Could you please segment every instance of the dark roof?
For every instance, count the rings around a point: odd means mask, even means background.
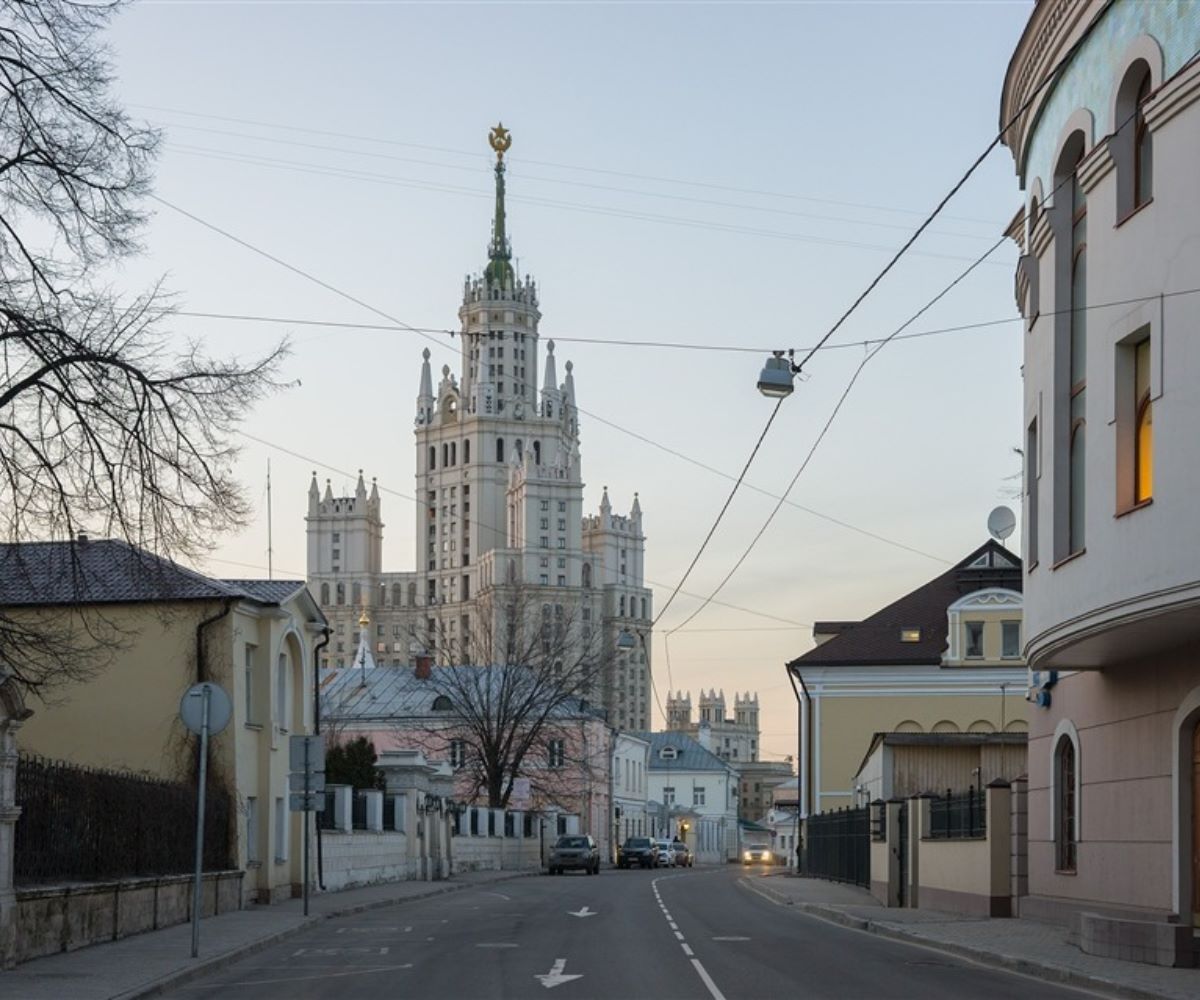
[[[790,662],[788,667],[874,665],[939,665],[947,645],[948,621],[947,608],[966,593],[990,587],[1001,587],[1019,592],[1022,588],[1020,559],[994,540],[990,540],[944,573],[858,623],[837,622],[837,634]],[[901,642],[901,631],[905,629],[920,629],[920,639],[914,642]]]
[[[261,604],[278,604],[295,594],[304,584],[290,581],[225,581],[214,579],[118,540],[101,539],[69,542],[0,543],[0,607],[40,607],[82,604],[108,604],[233,599],[249,599]]]
[[[650,770],[668,770],[735,771],[733,765],[724,761],[685,733],[674,731],[666,732],[635,732],[631,734],[650,743],[649,766]],[[678,755],[671,759],[661,758],[661,751],[666,747],[674,747]]]

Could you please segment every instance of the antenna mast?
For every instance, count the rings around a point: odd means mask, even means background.
[[[273,579],[273,555],[272,508],[271,485],[271,474],[270,459],[268,456],[267,463],[266,492],[267,498],[267,512],[268,546],[267,552],[268,560],[268,579]]]

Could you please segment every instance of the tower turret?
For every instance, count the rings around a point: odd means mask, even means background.
[[[417,403],[417,410],[415,423],[419,426],[427,426],[432,423],[435,401],[433,396],[429,349],[425,348],[423,352],[423,359]]]

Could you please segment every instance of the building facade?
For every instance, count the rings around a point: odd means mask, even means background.
[[[289,812],[289,736],[313,732],[313,660],[327,624],[302,581],[215,580],[112,539],[0,546],[0,602],[9,616],[35,615],[44,621],[58,619],[63,630],[89,626],[96,635],[112,635],[116,648],[107,666],[60,688],[52,703],[36,709],[20,730],[19,749],[85,766],[127,770],[165,779],[195,781],[196,740],[179,719],[179,704],[187,689],[202,679],[218,683],[231,698],[233,713],[227,728],[210,740],[210,774],[234,799],[231,860],[242,871],[244,901],[266,903],[290,898],[302,888],[303,814]]]
[[[355,623],[364,607],[374,623],[373,651],[381,663],[407,664],[415,651],[434,652],[439,662],[481,662],[500,628],[488,597],[505,588],[520,588],[531,603],[551,605],[589,636],[604,667],[590,696],[619,728],[645,729],[650,722],[652,592],[644,585],[645,540],[640,502],[635,494],[628,515],[615,513],[605,487],[597,513],[584,515],[580,429],[572,362],[566,361],[561,383],[552,339],[539,352],[541,316],[535,282],[515,274],[506,223],[504,154],[512,143],[507,131],[498,127],[490,137],[497,156],[495,213],[486,269],[465,281],[459,312],[461,356],[457,375],[445,364],[435,385],[428,348],[423,353],[415,415],[416,470],[414,524],[418,565],[408,572],[382,570],[383,521],[379,493],[360,476],[353,496],[335,497],[328,481],[322,493],[314,476],[309,489],[307,527],[309,585],[336,630],[324,666],[346,666],[356,647]]]
[[[1001,117],[1026,201],[1009,231],[1021,248],[1015,289],[1024,319],[1025,544],[1026,652],[1033,677],[1029,763],[1029,896],[1021,913],[1075,922],[1086,912],[1195,926],[1200,923],[1200,668],[1194,653],[1200,633],[1200,540],[1193,503],[1200,476],[1200,339],[1195,335],[1200,309],[1190,291],[1200,270],[1200,205],[1195,196],[1196,163],[1200,161],[1200,8],[1193,4],[1043,0],[1033,11],[1004,79]]]
[[[614,813],[613,829],[615,858],[615,847],[628,838],[648,835],[649,823],[647,809],[649,744],[646,740],[628,733],[619,732],[614,735],[611,778]]]
[[[949,570],[862,621],[830,621],[814,623],[815,648],[788,663],[799,710],[800,807],[804,816],[868,801],[867,789],[854,780],[864,755],[877,733],[1025,732],[1026,669],[1021,654],[1022,604],[1020,559],[990,540]]]
[[[682,691],[668,695],[666,706],[667,727],[669,731],[685,733],[722,759],[739,763],[759,760],[759,707],[757,695],[735,693],[733,718],[727,716],[727,704],[724,692],[711,689],[706,692],[701,690],[698,702],[699,717],[693,720],[691,693]]]

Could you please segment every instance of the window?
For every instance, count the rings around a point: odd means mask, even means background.
[[[557,508],[560,513],[565,513],[566,509],[566,502],[561,500],[557,503]]]
[[[256,797],[246,797],[246,843],[247,847],[246,856],[248,866],[259,864],[258,831],[259,824],[258,815],[258,806]]]
[[[1002,643],[1001,658],[1016,658],[1020,656],[1020,645],[1021,623],[1016,621],[1006,621],[1001,623]]]
[[[244,644],[244,682],[245,720],[247,724],[255,724],[257,720],[257,705],[254,696],[255,678],[254,663],[256,651],[256,647],[250,644]]]
[[[663,804],[667,806],[671,806],[675,804],[676,800],[675,792],[675,788],[670,786],[663,787]]]
[[[1115,133],[1110,143],[1110,148],[1117,171],[1117,215],[1118,225],[1130,215],[1151,201],[1153,191],[1152,138],[1145,116],[1145,105],[1151,95],[1152,80],[1149,64],[1143,59],[1137,59],[1128,69],[1118,88],[1114,112]]]
[[[450,743],[449,754],[449,762],[453,768],[460,769],[465,766],[466,760],[466,745],[464,740],[460,739],[452,739]]]
[[[288,857],[287,850],[287,821],[288,817],[286,800],[278,796],[275,800],[275,863],[280,864],[285,863]]]
[[[344,583],[338,582],[336,585],[336,603],[340,606],[345,604],[345,587]]]
[[[504,463],[504,440],[501,438],[497,438],[496,443],[496,463]]]
[[[471,442],[469,438],[463,440],[463,464],[470,464],[471,458],[470,459],[471,446]]]
[[[336,544],[340,543],[340,532],[332,532],[332,543]]]
[[[1077,792],[1076,784],[1077,774],[1076,747],[1069,735],[1065,734],[1060,737],[1055,753],[1054,769],[1055,777],[1055,844],[1056,870],[1074,872],[1076,868],[1077,826],[1076,822]]]
[[[542,585],[548,585],[549,575],[544,573],[539,575],[539,583]]]
[[[566,522],[565,518],[558,518],[557,523],[557,529],[560,531],[566,531]]]
[[[539,541],[540,547],[545,548],[549,548],[549,537],[544,535],[539,537]]]
[[[287,653],[281,653],[278,658],[276,685],[276,716],[277,724],[280,730],[286,732],[289,728],[290,721],[288,711],[288,674],[290,665]]]
[[[549,500],[540,500],[540,511],[549,511]]]
[[[921,641],[921,629],[915,628],[901,628],[900,641],[903,643],[916,643]]]
[[[439,695],[434,698],[431,706],[431,710],[437,712],[452,711],[452,705],[451,700],[446,695]]]
[[[965,656],[969,658],[982,658],[984,654],[983,645],[984,623],[980,622],[964,622],[966,645]]]
[[[1143,110],[1145,102],[1150,97],[1151,79],[1147,68],[1143,73],[1136,100],[1134,143],[1134,208],[1140,207],[1151,201],[1152,191],[1152,139]]]
[[[436,446],[430,446],[428,449],[428,454],[427,471],[434,471],[436,468]]]
[[[1153,419],[1150,378],[1150,341],[1148,337],[1137,344],[1134,350],[1134,397],[1136,406],[1134,428],[1134,503],[1141,503],[1151,499],[1153,492]]]
[[[664,746],[659,753],[660,759],[667,760],[673,760],[678,758],[678,749],[672,746]]]
[[[1082,551],[1085,544],[1086,486],[1086,379],[1087,339],[1086,286],[1086,233],[1087,211],[1086,200],[1077,172],[1071,181],[1072,199],[1072,255],[1070,289],[1070,404],[1068,514],[1068,541],[1070,554]]]
[[[566,545],[566,541],[565,538],[559,537],[557,540],[557,549],[565,549]]]
[[[704,806],[706,798],[706,790],[704,786],[693,786],[693,806]]]
[[[565,757],[564,748],[564,741],[560,739],[549,740],[547,747],[548,766],[551,768],[560,768],[564,766]]]
[[[1037,564],[1038,560],[1038,436],[1037,418],[1028,425],[1024,463],[1026,504],[1025,513],[1025,540],[1027,555],[1027,565],[1031,568]]]

